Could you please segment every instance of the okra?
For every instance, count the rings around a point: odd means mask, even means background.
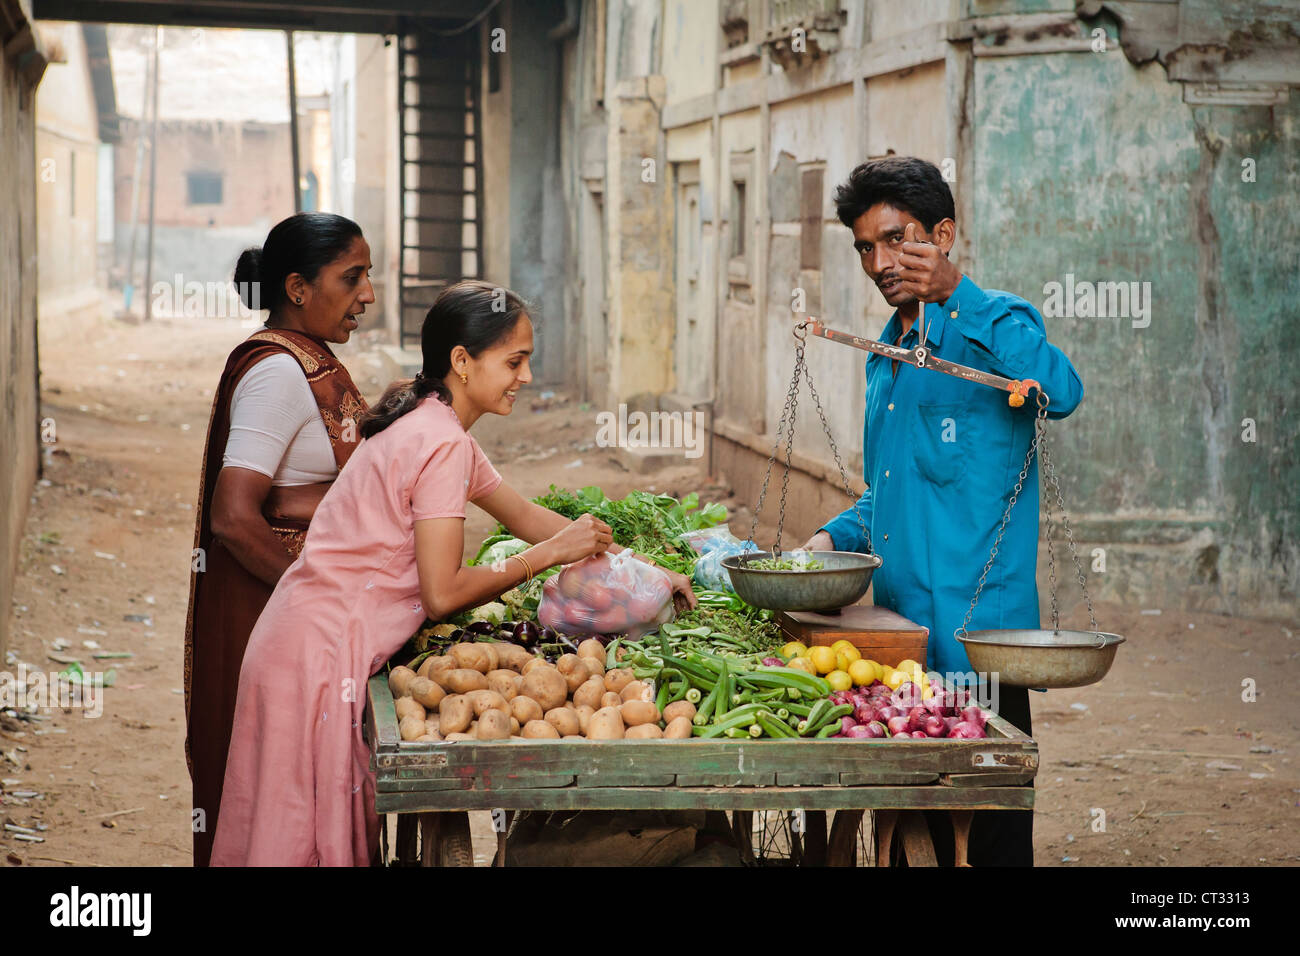
[[[833,722],[823,727],[816,735],[816,739],[825,739],[830,737],[839,732],[839,727],[838,722]]]
[[[694,704],[698,705],[702,699],[700,688],[692,686],[687,691],[685,695],[685,699]]]
[[[773,715],[767,712],[761,712],[757,718],[759,724],[769,737],[780,739],[794,738],[796,734],[780,719],[776,719]]]
[[[721,687],[720,681],[709,692],[700,705],[692,723],[697,727],[702,727],[708,724],[715,708]]]

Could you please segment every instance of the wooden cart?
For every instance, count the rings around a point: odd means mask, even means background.
[[[809,831],[826,834],[824,811],[836,811],[827,837],[804,860],[852,866],[864,811],[875,811],[876,862],[888,864],[893,833],[900,834],[910,865],[933,865],[936,855],[921,810],[951,810],[957,865],[964,865],[972,810],[981,809],[1024,810],[1033,808],[1034,790],[1028,786],[1038,767],[1037,743],[997,716],[989,720],[987,740],[642,740],[587,742],[545,740],[441,743],[401,741],[387,677],[378,674],[369,681],[365,732],[376,777],[376,811],[414,816],[399,819],[398,857],[412,855],[418,819],[422,865],[473,865],[467,811],[693,809],[732,811],[737,832],[744,832],[749,813],[767,810],[804,810],[809,818]],[[499,835],[498,863],[505,860],[505,838]]]

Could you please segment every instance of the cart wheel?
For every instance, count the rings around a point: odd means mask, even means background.
[[[419,813],[421,836],[421,866],[458,867],[474,865],[473,851],[468,813],[463,811]]]
[[[859,831],[865,815],[865,810],[849,810],[835,811],[827,846],[826,865],[833,867],[847,867],[856,865],[858,855]]]

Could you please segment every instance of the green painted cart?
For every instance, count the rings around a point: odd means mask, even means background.
[[[1034,789],[1028,786],[1038,767],[1038,744],[999,716],[989,719],[989,738],[970,740],[725,740],[636,740],[593,743],[547,740],[439,743],[402,741],[387,679],[381,674],[369,680],[365,730],[376,780],[376,811],[399,814],[396,859],[426,865],[472,865],[468,811],[681,809],[729,811],[737,835],[750,833],[751,813],[766,811],[803,811],[801,859],[805,864],[854,865],[859,850],[859,832],[865,811],[874,811],[874,855],[878,865],[888,865],[894,835],[898,834],[910,865],[934,865],[935,853],[922,810],[949,810],[952,814],[956,864],[964,865],[972,811],[981,809],[1024,810],[1033,808]],[[505,864],[505,835],[499,832],[497,864]],[[825,811],[836,811],[828,832]]]

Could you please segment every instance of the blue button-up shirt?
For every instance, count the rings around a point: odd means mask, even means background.
[[[883,560],[873,578],[874,602],[930,628],[927,666],[943,673],[965,673],[971,669],[963,646],[953,637],[964,618],[1033,437],[1037,391],[1031,391],[1022,408],[1010,408],[1006,392],[900,362],[892,376],[892,360],[871,353],[866,362],[866,410],[863,447],[865,491],[856,506],[871,534],[872,548]],[[949,301],[925,306],[926,342],[934,356],[1010,378],[1038,380],[1049,399],[1048,418],[1063,418],[1075,409],[1084,395],[1080,376],[1064,353],[1047,341],[1042,317],[1026,300],[1004,292],[983,290],[964,276]],[[1036,570],[1039,515],[1038,465],[1034,460],[968,629],[1039,628]],[[851,507],[825,525],[838,550],[866,551],[866,541]],[[902,324],[895,310],[879,340],[911,349],[917,344],[917,324],[897,343]]]

